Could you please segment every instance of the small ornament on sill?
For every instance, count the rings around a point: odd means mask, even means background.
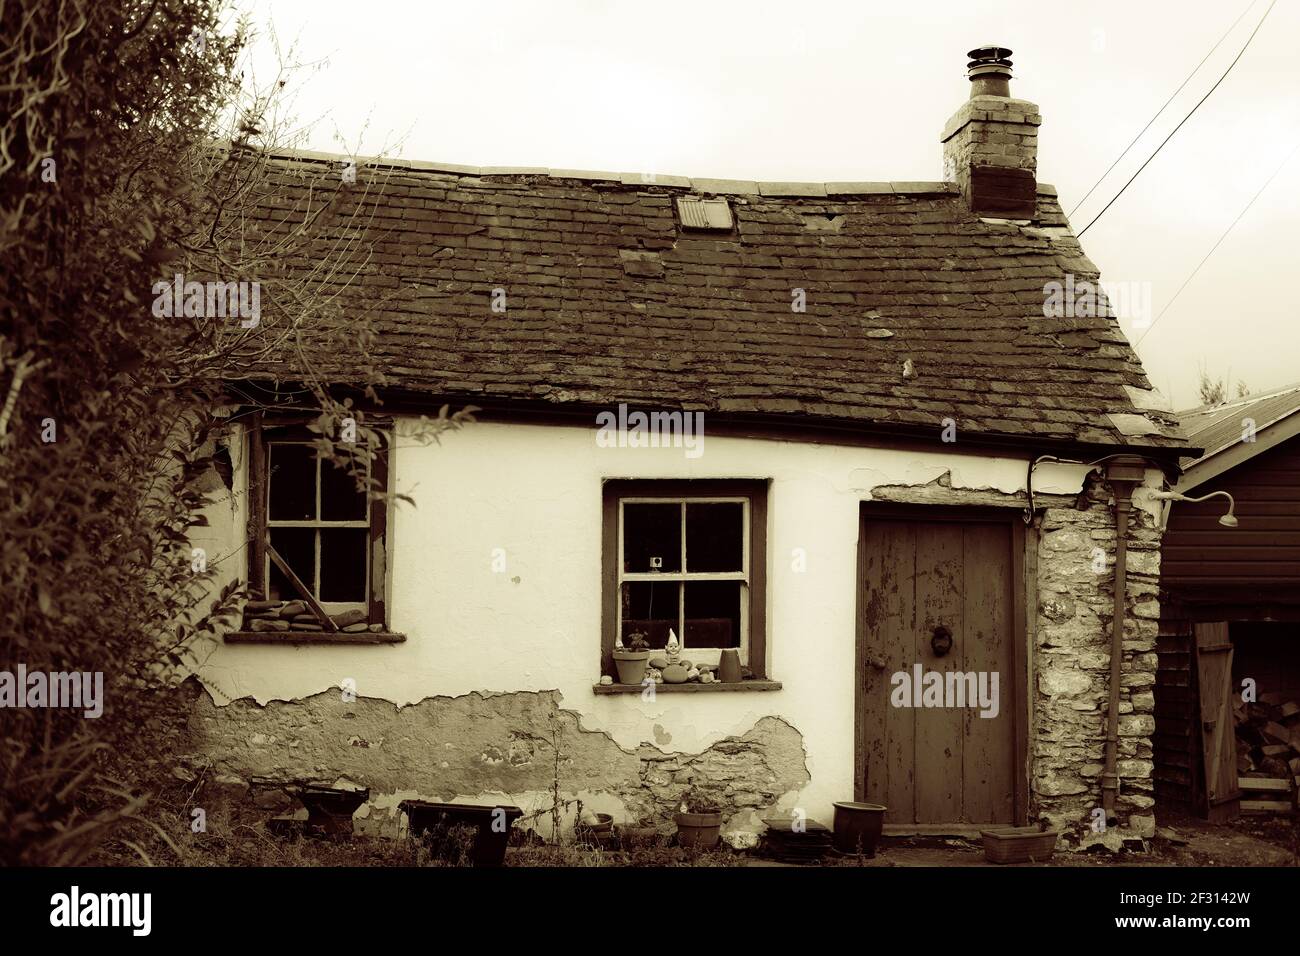
[[[599,679],[599,684],[603,686],[609,686],[613,684],[613,678],[609,675],[602,675]]]
[[[671,684],[676,684],[685,683],[688,678],[688,672],[686,668],[679,663],[673,663],[663,670],[662,675],[663,682]]]
[[[665,652],[669,665],[678,664],[681,653],[681,646],[673,629],[670,628],[668,641],[665,647]]]

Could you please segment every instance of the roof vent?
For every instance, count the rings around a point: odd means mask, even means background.
[[[727,199],[705,199],[696,197],[682,196],[677,198],[678,213],[683,227],[690,229],[729,231],[733,228],[733,217]]]

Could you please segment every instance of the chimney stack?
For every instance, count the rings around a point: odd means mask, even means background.
[[[967,68],[971,96],[947,122],[942,136],[945,179],[956,183],[974,215],[992,218],[1027,219],[1035,218],[1037,185],[1036,178],[1037,131],[1042,119],[1035,103],[1010,97],[1011,50],[991,44],[969,51]]]

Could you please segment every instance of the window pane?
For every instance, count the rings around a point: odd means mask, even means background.
[[[367,502],[365,493],[357,489],[356,478],[344,467],[337,467],[332,462],[324,461],[321,465],[321,516],[323,520],[365,520]]]
[[[269,486],[269,519],[274,520],[310,520],[315,518],[316,464],[314,449],[307,444],[272,443],[269,447],[270,451]]]
[[[735,648],[740,646],[741,629],[740,604],[744,583],[737,581],[719,582],[685,582],[685,647],[690,648]]]
[[[667,645],[669,628],[678,628],[679,594],[677,582],[630,582],[623,585],[622,602],[622,640],[627,643],[631,634],[638,631],[645,634],[650,647],[660,649]]]
[[[318,599],[325,602],[364,602],[366,598],[366,559],[369,542],[369,530],[363,528],[321,529],[321,592]]]
[[[728,503],[713,503],[687,504],[686,517],[687,550],[686,559],[687,572],[704,572],[743,571],[743,529],[744,507],[740,502]]]
[[[654,570],[677,572],[681,570],[681,505],[677,503],[662,504],[654,503],[624,503],[623,508],[624,570],[630,572],[648,572]],[[661,558],[661,568],[652,568],[652,558]]]
[[[271,545],[310,591],[314,587],[315,553],[315,530],[310,528],[271,528],[270,533]],[[270,600],[300,600],[301,595],[275,563],[271,560],[268,582]]]

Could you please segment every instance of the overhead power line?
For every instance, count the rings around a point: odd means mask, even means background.
[[[1091,228],[1122,195],[1172,138],[1221,84],[1244,54],[1259,31],[1263,23],[1278,0],[1271,0],[1270,4],[1235,57],[1215,83],[1159,145],[1151,155],[1097,215],[1078,234],[1079,239]]]
[[[1072,217],[1107,177],[1186,86],[1206,62],[1222,44],[1249,11],[1254,7],[1258,0],[1251,0],[1250,4],[1242,11],[1207,53],[1132,140],[1070,211],[1068,215]]]
[[[1206,254],[1179,287],[1172,298],[1168,301],[1161,311],[1134,343],[1135,350],[1174,303],[1183,291],[1236,225],[1245,215],[1257,200],[1300,148],[1300,142],[1298,142],[1233,220]]]

